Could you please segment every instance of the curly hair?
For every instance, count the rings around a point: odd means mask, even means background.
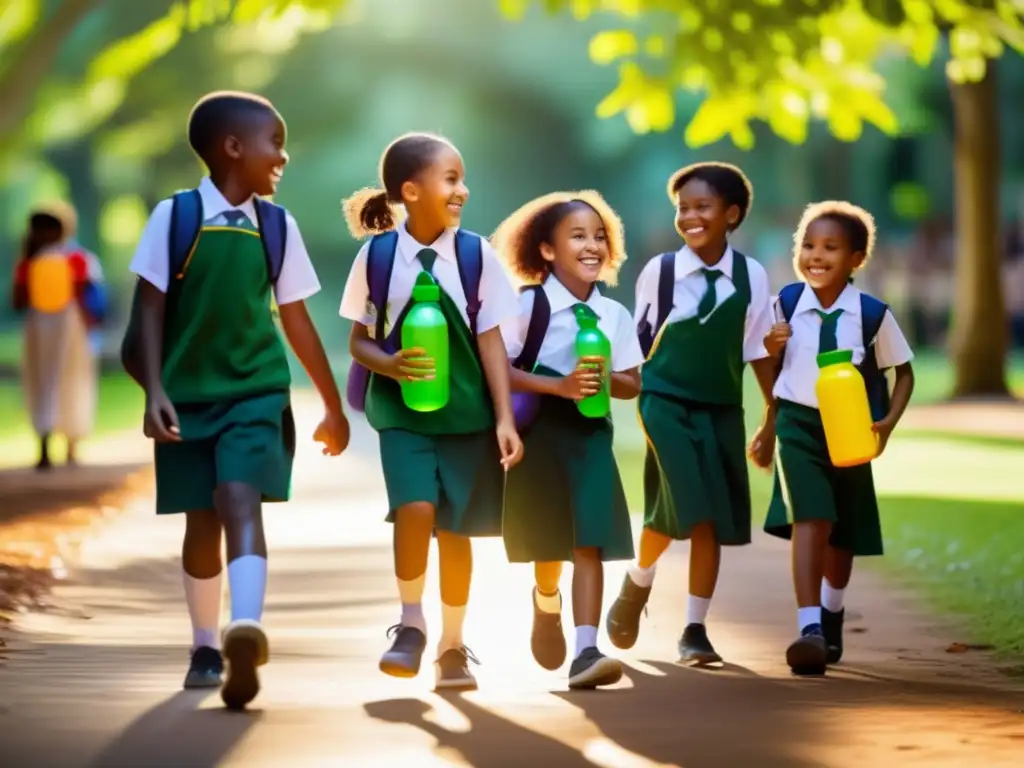
[[[600,279],[610,286],[616,285],[619,270],[627,258],[623,224],[619,217],[598,192],[591,190],[573,192],[556,192],[541,196],[525,204],[501,223],[491,238],[491,242],[512,274],[525,284],[541,284],[551,272],[550,264],[543,258],[540,247],[544,243],[550,244],[555,230],[566,216],[581,206],[589,207],[600,217],[606,232],[609,257],[602,269]]]
[[[672,174],[667,183],[666,191],[670,200],[675,204],[678,191],[690,180],[696,179],[705,182],[729,206],[736,205],[740,212],[739,219],[732,228],[734,230],[740,226],[748,214],[752,204],[754,193],[752,184],[745,174],[735,165],[719,162],[701,162],[684,167]]]
[[[834,222],[842,228],[848,239],[849,245],[852,251],[865,253],[865,258],[855,271],[862,269],[868,262],[873,254],[876,238],[876,230],[874,218],[867,210],[846,201],[830,200],[809,204],[805,209],[793,238],[793,261],[797,274],[800,275],[799,260],[807,230],[815,221],[826,219]]]

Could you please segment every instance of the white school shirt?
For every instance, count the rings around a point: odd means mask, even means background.
[[[419,244],[408,232],[403,222],[398,229],[398,244],[389,286],[385,333],[390,334],[392,324],[410,300],[416,279],[423,268],[417,256],[421,249],[430,248],[438,253],[432,272],[436,281],[457,306],[464,321],[469,324],[466,308],[467,301],[459,273],[455,250],[455,228],[446,229],[430,246]],[[489,243],[484,239],[482,243],[482,270],[479,288],[480,310],[477,319],[477,333],[481,334],[499,326],[503,320],[517,313],[517,297],[506,273]],[[374,329],[376,322],[376,309],[370,301],[367,277],[368,240],[358,252],[347,281],[339,311],[342,317]]]
[[[579,327],[573,309],[580,302],[555,276],[548,276],[542,288],[549,301],[551,312],[549,325],[538,355],[537,363],[567,376],[576,368],[578,361],[574,346]],[[598,327],[610,339],[612,352],[611,372],[628,371],[641,365],[644,358],[630,313],[622,304],[603,296],[595,285],[586,303],[599,318]],[[520,293],[518,315],[510,318],[500,326],[509,358],[514,361],[523,350],[535,299],[534,291]]]
[[[167,198],[156,205],[144,229],[129,268],[133,273],[146,280],[165,294],[169,283],[169,260],[168,239],[173,201]],[[280,306],[306,299],[318,292],[321,287],[295,219],[287,212],[286,217],[286,246],[280,273],[273,288],[276,303]],[[204,177],[198,188],[201,198],[205,223],[213,222],[228,210],[238,210],[244,213],[253,225],[258,226],[254,202],[251,198],[237,206],[231,205],[208,177]]]
[[[772,326],[772,297],[767,272],[760,263],[745,256],[749,279],[751,299],[747,309],[743,345],[743,362],[749,362],[768,357],[762,341]],[[673,307],[666,320],[666,324],[695,317],[699,304],[707,288],[707,280],[701,270],[709,266],[685,245],[675,254],[675,283],[673,293]],[[660,257],[655,257],[644,267],[637,281],[635,322],[638,326],[645,317],[652,326],[657,321],[658,305],[658,286],[660,270]],[[721,271],[722,275],[716,282],[716,309],[736,292],[733,276],[733,249],[729,245],[719,263],[709,267]]]
[[[819,372],[817,361],[821,321],[815,310],[823,309],[813,289],[805,285],[790,322],[792,333],[786,344],[782,368],[773,390],[773,396],[817,409],[818,403],[815,389]],[[861,291],[851,284],[846,286],[835,303],[828,311],[843,310],[837,321],[836,336],[838,349],[852,349],[854,365],[860,364],[865,356],[862,333]],[[887,310],[873,345],[879,369],[894,367],[912,361],[913,354],[891,311]]]

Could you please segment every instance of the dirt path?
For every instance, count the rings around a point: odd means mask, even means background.
[[[147,495],[138,496],[123,515],[103,522],[78,546],[70,578],[54,592],[55,610],[26,616],[0,670],[0,738],[6,764],[60,766],[434,766],[603,766],[607,768],[769,766],[1018,766],[1024,753],[1024,683],[999,674],[984,653],[946,654],[957,634],[919,612],[909,597],[888,592],[872,574],[857,573],[849,607],[853,615],[845,662],[827,679],[795,680],[783,666],[782,652],[795,631],[786,547],[761,536],[752,547],[726,553],[720,593],[710,616],[713,639],[731,664],[715,673],[681,669],[671,664],[685,600],[687,547],[672,549],[661,567],[640,643],[624,658],[631,668],[618,689],[594,693],[567,693],[564,674],[540,670],[529,657],[529,569],[507,566],[499,543],[491,540],[476,547],[477,577],[466,639],[482,660],[479,693],[442,698],[430,692],[430,669],[412,682],[382,677],[375,668],[387,628],[397,616],[379,468],[354,456],[331,462],[306,449],[301,457],[295,502],[268,515],[272,560],[266,623],[274,645],[255,710],[238,715],[220,711],[218,697],[179,691],[187,656],[188,621],[181,599],[180,520],[154,520]],[[428,622],[438,628],[435,562],[428,581]],[[608,568],[606,591],[614,594],[624,567]],[[316,413],[302,409],[299,428],[309,432]],[[356,433],[357,447],[373,445],[363,425]]]

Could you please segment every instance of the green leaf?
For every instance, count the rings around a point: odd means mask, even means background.
[[[618,59],[635,55],[638,51],[638,42],[634,33],[628,30],[601,31],[591,39],[589,46],[589,55],[592,61],[600,65],[606,65]]]
[[[688,146],[696,148],[715,143],[724,137],[729,131],[729,116],[723,109],[721,103],[712,98],[707,98],[701,104],[685,129],[684,140]]]
[[[0,10],[0,52],[25,38],[32,30],[40,19],[42,8],[41,0],[6,0]]]
[[[95,58],[89,68],[86,79],[95,81],[110,78],[128,79],[134,76],[170,51],[180,40],[186,17],[186,7],[181,4],[175,4],[171,9],[168,15],[152,23],[134,35],[115,41]]]

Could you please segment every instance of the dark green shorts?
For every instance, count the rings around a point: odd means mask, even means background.
[[[776,427],[777,436],[774,489],[764,528],[767,533],[786,539],[790,539],[792,523],[820,520],[833,523],[830,544],[859,556],[883,555],[883,547],[879,512],[870,463],[853,467],[837,468],[830,461],[818,410],[786,401],[780,401]]]
[[[384,429],[379,434],[381,457],[389,504],[388,522],[394,522],[395,511],[406,504],[421,502],[432,504],[436,510],[436,529],[468,536],[500,536],[504,486],[504,472],[500,462],[500,454],[493,429],[466,435],[425,435],[400,429]]]
[[[184,405],[177,408],[183,440],[179,443],[155,444],[155,465],[158,515],[213,508],[213,492],[218,485],[230,482],[244,483],[258,489],[267,502],[283,502],[289,499],[295,444],[295,428],[288,392],[278,392],[237,401],[207,405]]]

